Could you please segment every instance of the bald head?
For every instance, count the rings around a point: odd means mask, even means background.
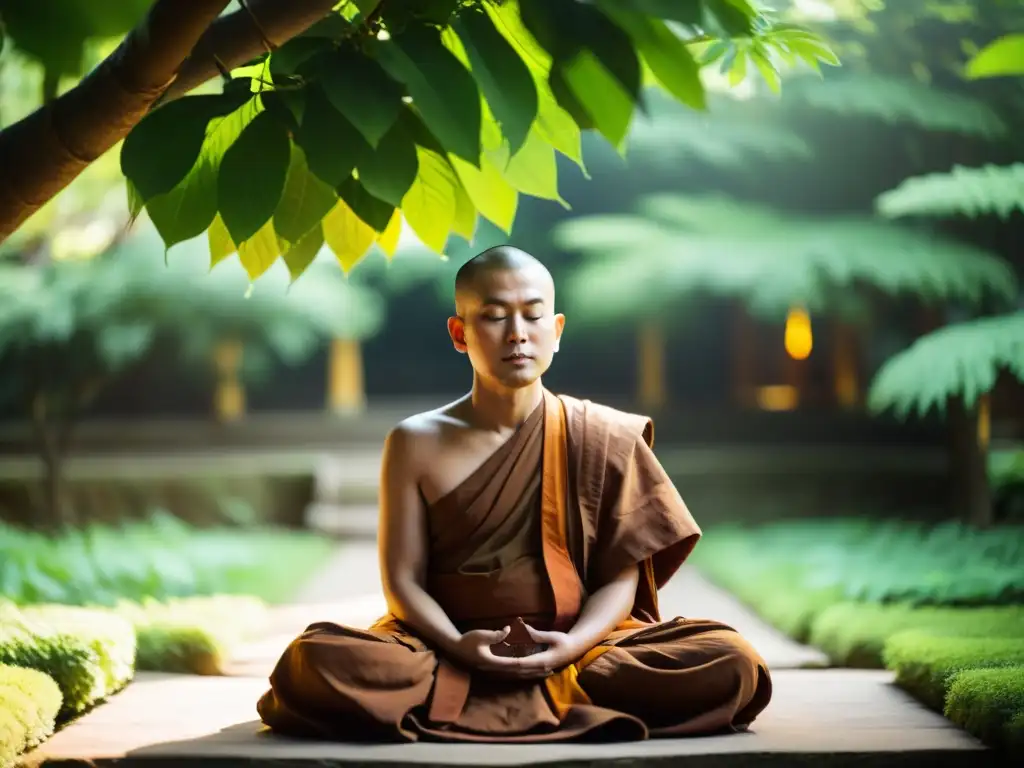
[[[470,296],[481,298],[481,291],[485,289],[489,278],[497,272],[515,272],[522,273],[541,292],[553,303],[554,293],[554,283],[551,274],[539,260],[523,250],[507,245],[502,245],[490,248],[471,258],[460,267],[455,278],[455,289],[456,311],[461,314],[460,308],[465,297]]]

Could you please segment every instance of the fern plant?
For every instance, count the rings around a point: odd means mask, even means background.
[[[924,415],[933,407],[943,413],[948,398],[961,396],[968,408],[973,407],[980,396],[991,391],[1001,370],[1006,370],[1024,383],[1024,310],[1006,315],[981,318],[947,326],[920,338],[904,351],[888,359],[882,366],[871,385],[868,398],[869,408],[878,413],[891,407],[897,416],[904,417],[913,414]]]
[[[664,312],[700,292],[743,299],[754,313],[777,318],[796,302],[813,311],[834,311],[837,292],[866,285],[891,295],[910,293],[929,301],[962,301],[972,305],[989,296],[1011,302],[1017,291],[1014,272],[1003,260],[973,246],[878,220],[857,217],[823,218],[788,216],[779,211],[720,196],[698,197],[655,195],[644,198],[639,205],[641,213],[576,217],[556,228],[555,237],[561,247],[591,256],[569,280],[566,289],[575,314],[600,321]]]
[[[985,215],[995,215],[1004,220],[1016,211],[1024,212],[1024,162],[1003,166],[989,164],[973,169],[956,164],[951,171],[927,174],[906,179],[894,188],[879,195],[876,201],[876,208],[881,215],[891,218],[919,215],[940,217],[962,215],[974,218]]]

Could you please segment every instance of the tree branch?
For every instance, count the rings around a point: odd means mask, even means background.
[[[229,69],[237,67],[254,58],[266,50],[266,42],[276,47],[303,32],[326,16],[336,4],[338,0],[247,0],[248,8],[224,16],[211,24],[181,68],[178,77],[168,90],[166,99],[176,98],[218,75],[217,58]]]
[[[115,51],[71,90],[0,132],[0,243],[16,230],[27,218],[77,177],[86,167],[124,137],[175,79],[183,63],[229,0],[192,0],[185,4],[172,0],[156,0],[145,18],[125,38]]]

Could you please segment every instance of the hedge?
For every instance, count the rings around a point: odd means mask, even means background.
[[[980,668],[964,670],[955,674],[951,680],[944,710],[946,716],[985,743],[1012,755],[1024,757],[1024,665],[1000,668]]]
[[[62,696],[59,686],[50,676],[37,670],[4,665],[0,665],[0,766],[10,765],[17,756],[41,743],[53,733],[58,715],[62,705]]]

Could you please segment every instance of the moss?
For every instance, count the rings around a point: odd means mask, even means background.
[[[922,630],[954,637],[1011,637],[1024,638],[1024,606],[973,608],[917,607],[901,604],[845,603],[829,606],[816,617],[809,633],[809,641],[827,654],[835,665],[878,669],[884,666],[883,650],[888,639],[897,633],[909,630]]]
[[[986,669],[969,669],[956,673],[951,680],[944,710],[946,716],[988,745],[1009,752],[1016,757],[1024,757],[1024,665],[1010,667]]]
[[[53,733],[57,717],[62,705],[62,695],[58,684],[45,673],[32,669],[0,665],[0,765],[10,765],[19,754],[38,745]]]

